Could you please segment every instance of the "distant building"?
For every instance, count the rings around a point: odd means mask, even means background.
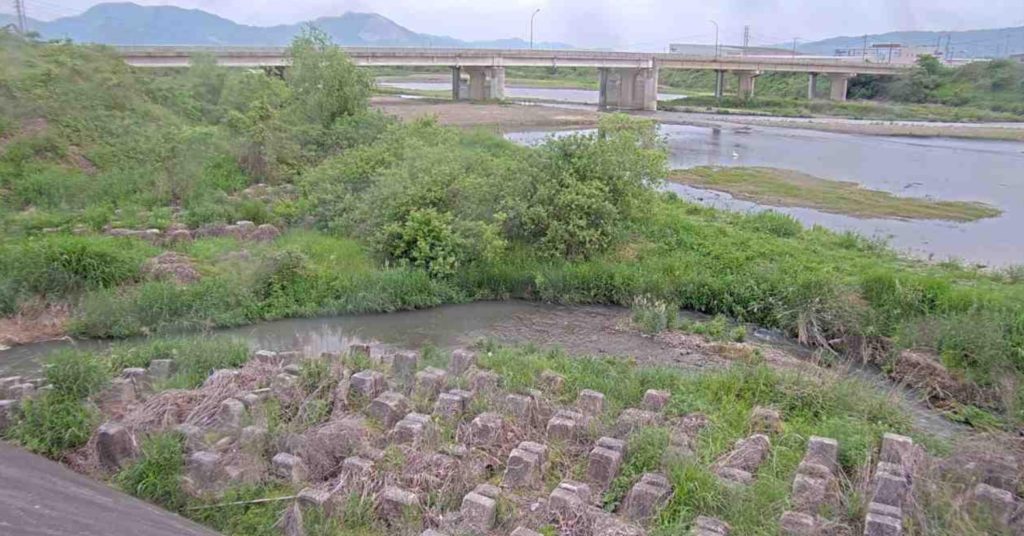
[[[1017,54],[1011,54],[1008,59],[1022,63],[1024,63],[1024,53],[1021,53]]]
[[[793,51],[789,49],[766,47],[747,47],[727,45],[719,45],[718,50],[718,55],[727,57],[742,56],[789,56],[793,55]],[[672,43],[669,48],[669,53],[693,56],[700,56],[704,57],[716,55],[715,45]]]
[[[870,45],[867,49],[861,48],[847,48],[835,50],[835,55],[842,57],[862,57],[872,62],[902,64],[914,64],[922,55],[931,55],[943,61],[944,52],[931,46],[911,46],[898,43],[878,43]]]

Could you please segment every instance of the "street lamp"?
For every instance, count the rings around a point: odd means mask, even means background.
[[[530,23],[530,49],[532,50],[534,47],[534,20],[536,16],[541,10],[540,8],[537,8],[531,16]]]
[[[715,58],[718,59],[719,55],[719,26],[717,22],[713,20],[709,21],[714,25],[715,29]]]

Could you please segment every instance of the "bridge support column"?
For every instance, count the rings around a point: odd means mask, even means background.
[[[818,73],[808,73],[808,83],[807,96],[808,100],[812,100],[816,99],[817,95],[816,89],[817,83]]]
[[[847,101],[847,96],[848,84],[849,80],[855,76],[855,74],[837,73],[839,74],[829,74],[829,78],[831,83],[830,99],[834,101]]]
[[[658,68],[599,68],[599,105],[600,109],[625,110],[636,110],[655,111],[657,106]]]
[[[756,78],[761,74],[760,71],[739,71],[737,72],[739,83],[739,95],[741,98],[748,99],[754,97],[754,91]]]
[[[452,83],[453,99],[458,100],[482,101],[493,100],[500,100],[504,98],[505,70],[501,67],[452,67]],[[462,88],[461,73],[464,69],[469,75],[469,81],[468,88]]]
[[[715,91],[714,95],[716,99],[720,99],[724,96],[725,76],[725,71],[721,70],[715,70]]]

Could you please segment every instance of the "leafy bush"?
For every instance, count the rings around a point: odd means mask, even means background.
[[[78,399],[54,391],[26,401],[21,409],[18,421],[9,432],[9,436],[30,451],[58,460],[66,452],[85,444],[89,439],[98,419],[95,413]]]
[[[655,334],[672,328],[676,325],[677,308],[663,301],[657,300],[649,296],[642,296],[634,299],[632,307],[632,319],[634,324],[647,334]]]
[[[60,298],[80,291],[113,287],[138,278],[141,263],[152,249],[136,240],[101,237],[86,237],[57,235],[19,242],[6,246],[0,254],[4,259],[0,263],[0,272],[27,292],[54,296]]]
[[[62,350],[48,357],[45,369],[46,379],[53,388],[54,394],[74,400],[82,400],[98,392],[105,385],[109,378],[108,368],[95,355],[90,353],[70,350]]]
[[[183,471],[184,459],[183,437],[178,432],[167,432],[147,437],[142,441],[140,457],[135,463],[120,472],[116,477],[117,483],[128,493],[161,506],[172,511],[181,511],[187,502],[187,497],[180,485],[180,477]]]

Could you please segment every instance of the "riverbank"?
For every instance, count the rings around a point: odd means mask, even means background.
[[[378,96],[371,99],[371,106],[380,111],[404,121],[410,121],[433,116],[440,124],[468,128],[487,128],[502,132],[513,132],[540,129],[558,130],[582,128],[591,128],[597,125],[600,114],[596,111],[551,106],[508,104],[457,102],[438,100],[401,98],[396,96]]]
[[[955,201],[945,201],[899,196],[886,192],[864,188],[858,183],[828,180],[791,170],[765,168],[704,166],[682,170],[673,170],[668,180],[693,187],[725,192],[739,199],[776,207],[801,207],[862,218],[887,218],[921,220],[940,220],[966,222],[999,216],[1002,211],[983,203]]]

